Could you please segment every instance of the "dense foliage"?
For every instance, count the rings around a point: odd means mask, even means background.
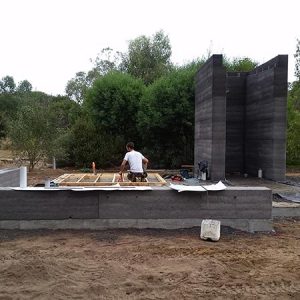
[[[300,81],[298,81],[293,83],[289,93],[288,102],[288,113],[287,134],[287,160],[288,164],[300,164]]]
[[[191,162],[193,160],[194,120],[194,79],[196,71],[196,64],[185,68],[179,68],[160,78],[147,88],[141,102],[138,117],[138,124],[142,142],[145,148],[144,150],[152,159],[155,167],[176,167],[183,163]]]

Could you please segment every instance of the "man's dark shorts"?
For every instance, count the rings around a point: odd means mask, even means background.
[[[138,182],[136,181],[146,182],[147,173],[145,172],[141,173],[137,173],[129,172],[127,176],[128,180],[130,180],[132,182]]]

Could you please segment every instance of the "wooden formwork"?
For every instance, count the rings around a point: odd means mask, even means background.
[[[64,174],[57,178],[53,180],[53,181],[60,186],[109,186],[117,184],[117,183],[122,186],[162,186],[166,184],[166,181],[157,173],[148,173],[148,175],[145,182],[140,182],[138,178],[136,182],[130,182],[127,178],[127,173],[123,173],[123,182],[119,182],[120,175],[117,173],[100,173],[95,175],[86,173],[73,173],[71,174]]]

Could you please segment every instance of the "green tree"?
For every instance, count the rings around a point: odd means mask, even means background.
[[[249,58],[245,57],[242,58],[238,57],[237,57],[230,59],[225,56],[224,61],[224,65],[227,71],[230,72],[248,72],[254,69],[258,64],[258,63]]]
[[[144,86],[142,81],[134,78],[129,75],[118,72],[112,72],[94,81],[93,87],[88,92],[84,106],[95,123],[97,128],[103,130],[105,133],[118,136],[118,135],[123,136],[125,140],[130,139],[134,139],[137,135],[137,114],[139,103],[144,91]]]
[[[92,86],[94,81],[98,78],[107,74],[112,71],[116,71],[120,70],[121,63],[122,59],[122,53],[114,50],[109,47],[102,49],[100,53],[97,56],[95,60],[91,59],[90,60],[94,65],[92,69],[86,73],[81,71],[76,73],[75,77],[68,81],[67,85],[65,90],[67,95],[73,100],[81,104],[85,97],[88,89]]]
[[[145,94],[141,101],[138,117],[138,124],[141,136],[143,137],[144,151],[150,159],[153,167],[177,167],[186,162],[192,162],[193,158],[194,132],[194,78],[201,62],[195,63],[195,62],[183,67],[178,68],[167,75],[155,81],[152,85],[148,86]]]
[[[86,95],[88,89],[92,84],[95,79],[100,75],[94,69],[86,73],[82,71],[76,73],[75,77],[68,81],[67,85],[65,90],[67,95],[73,100],[80,104],[82,104],[83,101]]]
[[[49,104],[49,114],[55,125],[56,135],[54,141],[54,145],[53,149],[52,154],[57,160],[58,165],[74,164],[73,158],[73,149],[72,132],[72,128],[76,122],[82,115],[82,107],[77,103],[69,98],[65,96],[57,96],[52,98],[51,102]]]
[[[296,53],[294,54],[295,60],[295,71],[294,73],[298,81],[300,81],[300,41],[298,38],[297,40],[296,49]]]
[[[300,40],[297,39],[296,52],[294,56],[295,58],[295,75],[297,80],[293,82],[290,86],[288,97],[288,111],[287,134],[287,162],[290,164],[300,164]]]
[[[62,96],[58,95],[59,96],[52,97],[52,99],[50,103],[49,104],[49,112],[52,116],[55,121],[56,127],[60,128],[61,129],[67,129],[71,128],[71,127],[81,115],[82,113],[82,107],[76,102],[72,100],[66,96]]]
[[[71,141],[71,156],[77,166],[82,167],[91,167],[91,163],[95,161],[97,168],[101,168],[115,166],[120,163],[121,158],[119,149],[123,146],[124,148],[123,141],[118,137],[113,135],[109,135],[104,132],[99,130],[94,124],[92,119],[87,115],[83,115],[75,121],[74,127],[72,126],[70,139]]]
[[[95,60],[90,59],[92,60],[91,61],[94,65],[94,70],[101,76],[108,74],[109,72],[116,71],[120,71],[123,58],[123,53],[116,51],[109,47],[105,48],[103,48],[99,54],[97,56]]]
[[[287,133],[287,160],[288,164],[300,164],[300,81],[297,81],[292,84],[292,88],[289,92],[288,101],[288,112]]]
[[[17,92],[22,93],[30,92],[32,91],[32,87],[31,83],[27,80],[24,80],[20,82],[19,83],[16,89]]]
[[[7,93],[0,93],[0,139],[5,138],[7,134],[9,120],[14,119],[16,115],[21,99],[18,95]]]
[[[172,53],[169,39],[167,35],[165,35],[163,31],[159,31],[152,37],[148,37],[143,35],[129,42],[128,53],[123,54],[122,69],[126,70],[130,74],[134,76],[143,80],[145,84],[149,84],[153,82],[158,78],[165,74],[171,69],[172,65],[170,59]]]
[[[5,116],[1,110],[0,112],[0,140],[6,136],[6,127]]]
[[[29,160],[30,165],[30,169],[33,169],[36,164],[50,155],[53,150],[53,148],[56,132],[53,120],[50,117],[49,110],[46,103],[38,102],[35,101],[29,102],[21,106],[17,114],[17,118],[10,122],[9,137],[11,141],[13,151],[22,159]]]
[[[14,93],[15,91],[16,85],[12,76],[6,76],[1,79],[3,80],[0,80],[0,93]]]

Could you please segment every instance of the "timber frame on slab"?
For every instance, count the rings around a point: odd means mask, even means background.
[[[120,175],[117,173],[101,173],[97,174],[79,173],[74,173],[70,174],[64,174],[57,178],[52,181],[60,186],[111,186],[117,184],[121,186],[162,186],[168,183],[157,173],[148,173],[148,177],[147,177],[145,182],[140,182],[137,178],[137,182],[130,182],[127,178],[127,173],[123,173],[123,182],[118,182]]]

